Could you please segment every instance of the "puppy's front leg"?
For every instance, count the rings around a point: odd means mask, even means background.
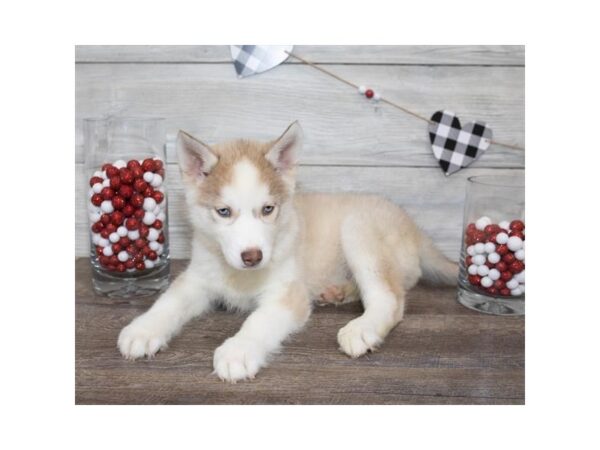
[[[145,356],[152,356],[160,349],[166,347],[167,343],[180,329],[187,321],[203,312],[208,308],[210,300],[202,284],[201,277],[193,273],[189,268],[181,274],[159,298],[149,310],[135,319],[121,331],[118,340],[118,347],[123,356],[129,359],[134,359]]]
[[[299,282],[293,282],[276,289],[272,289],[259,298],[259,306],[246,320],[237,334],[227,340],[215,351],[213,364],[215,372],[221,379],[235,383],[236,381],[254,377],[260,368],[266,364],[269,354],[278,348],[281,343],[288,335],[302,327],[310,315],[310,302],[304,285]]]

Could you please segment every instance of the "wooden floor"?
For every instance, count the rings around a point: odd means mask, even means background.
[[[489,316],[470,311],[455,302],[455,290],[419,286],[410,293],[405,320],[390,333],[381,351],[356,360],[350,359],[337,349],[336,331],[361,312],[360,304],[316,308],[306,328],[291,338],[269,366],[260,372],[255,380],[232,385],[221,382],[212,372],[212,352],[228,337],[235,333],[245,317],[221,311],[213,312],[188,324],[171,343],[169,348],[151,360],[129,361],[123,360],[115,347],[119,330],[151,305],[154,298],[118,300],[95,296],[91,289],[91,275],[88,260],[83,258],[76,261],[76,404],[524,404],[524,319]],[[186,261],[173,261],[173,276],[185,267]]]

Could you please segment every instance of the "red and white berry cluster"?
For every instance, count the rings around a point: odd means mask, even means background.
[[[378,101],[382,98],[381,97],[380,93],[376,92],[371,89],[361,85],[360,87],[359,85],[358,91],[360,95],[364,95],[367,99],[373,99],[374,101]]]
[[[525,226],[522,220],[504,221],[497,224],[492,223],[490,218],[484,216],[467,226],[465,237],[466,249],[465,266],[467,270],[469,283],[476,288],[490,295],[507,296],[521,296],[525,291]]]
[[[117,161],[103,165],[101,170],[95,172],[89,182],[91,188],[89,192],[89,216],[91,227],[91,237],[99,263],[108,270],[120,272],[142,270],[153,268],[164,249],[165,236],[163,227],[166,217],[166,204],[163,184],[165,173],[163,160],[148,158],[143,160]]]

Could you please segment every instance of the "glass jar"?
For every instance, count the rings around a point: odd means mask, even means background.
[[[523,315],[525,307],[525,221],[524,180],[522,176],[475,176],[468,179],[464,212],[464,223],[460,261],[458,301],[465,306],[481,312],[500,315]]]
[[[84,134],[86,182],[86,207],[89,219],[90,257],[93,274],[94,292],[112,297],[124,297],[149,295],[167,288],[169,275],[169,262],[167,196],[165,185],[165,140],[164,119],[156,118],[111,117],[84,120]]]

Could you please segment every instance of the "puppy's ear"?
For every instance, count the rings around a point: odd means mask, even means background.
[[[266,154],[267,160],[279,171],[283,173],[289,172],[295,168],[297,162],[296,155],[302,146],[303,137],[303,133],[302,129],[297,121],[294,121],[274,143]]]
[[[176,145],[180,167],[184,178],[190,181],[197,181],[208,175],[218,162],[218,157],[209,146],[203,143],[182,130],[178,132]]]

